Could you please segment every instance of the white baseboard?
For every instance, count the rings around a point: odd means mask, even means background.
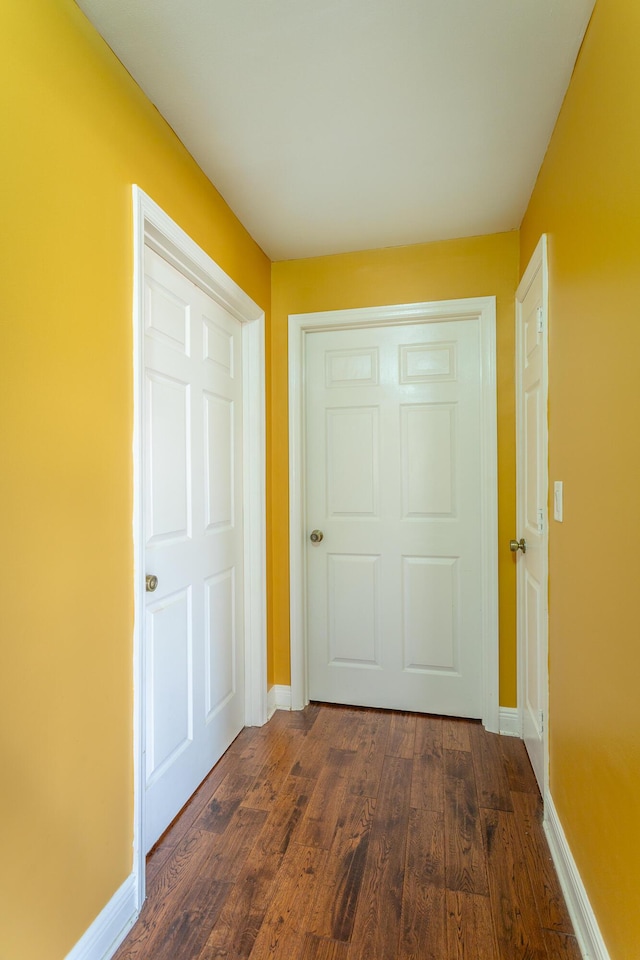
[[[611,960],[599,929],[598,924],[553,802],[551,796],[548,792],[544,802],[544,826],[553,859],[575,933],[584,960]]]
[[[271,718],[277,709],[288,710],[292,709],[291,687],[287,685],[273,685],[268,692],[268,718]],[[500,707],[499,712],[499,731],[501,735],[520,737],[520,720],[517,708]]]
[[[521,737],[520,726],[520,720],[518,708],[499,707],[499,730],[501,735]]]
[[[136,906],[136,878],[132,873],[114,895],[81,938],[67,955],[66,960],[109,960],[113,955],[137,919],[138,913]]]
[[[291,710],[291,687],[288,685],[273,685],[268,692],[268,718],[271,718],[276,710]]]

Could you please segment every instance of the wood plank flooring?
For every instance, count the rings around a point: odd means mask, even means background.
[[[541,825],[542,803],[522,742],[489,734],[476,722],[394,712],[313,704],[301,713],[278,712],[266,726],[243,731],[147,858],[147,899],[139,920],[114,956],[121,960],[581,960]]]

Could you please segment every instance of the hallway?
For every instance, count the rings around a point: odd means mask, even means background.
[[[116,954],[116,960],[276,960],[581,960],[543,834],[539,793],[521,740],[489,734],[476,722],[394,712],[313,704],[300,713],[277,712],[265,727],[244,729],[152,852],[147,861],[147,900],[139,920]]]

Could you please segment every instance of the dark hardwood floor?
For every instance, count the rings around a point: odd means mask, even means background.
[[[278,712],[264,728],[247,728],[238,737],[149,856],[147,867],[148,898],[139,920],[115,955],[121,960],[435,960],[581,960],[541,826],[541,799],[521,740],[487,734],[479,723],[403,713],[313,704],[301,713]]]

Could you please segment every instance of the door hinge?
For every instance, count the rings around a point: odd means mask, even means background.
[[[543,324],[544,320],[543,319],[544,315],[543,313],[543,309],[540,305],[537,309],[537,327],[538,333],[543,333]]]
[[[538,509],[538,531],[541,535],[544,531],[544,513],[543,509]]]
[[[539,713],[539,728],[540,734],[544,734],[544,714],[541,710]]]

